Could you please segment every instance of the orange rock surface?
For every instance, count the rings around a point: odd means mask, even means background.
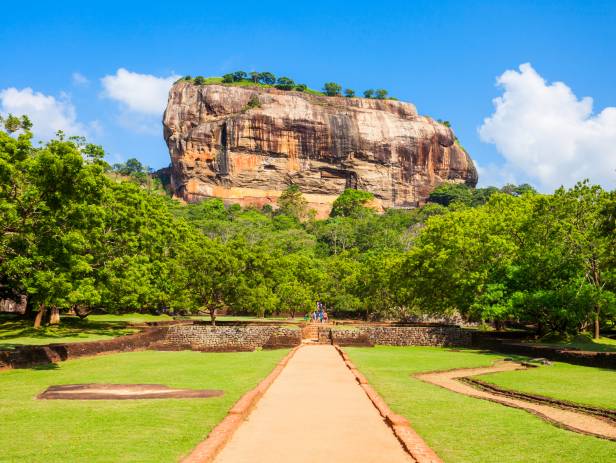
[[[471,158],[457,142],[451,129],[427,117],[418,115],[413,104],[391,100],[315,96],[307,93],[268,88],[215,85],[196,85],[187,81],[179,81],[172,87],[163,120],[164,134],[171,156],[171,187],[176,195],[188,201],[195,201],[209,197],[218,197],[229,203],[260,206],[267,204],[275,205],[277,199],[289,184],[297,184],[320,218],[327,215],[335,198],[346,188],[358,188],[374,193],[376,208],[411,207],[421,204],[438,184],[446,181],[461,182],[474,186],[477,182],[477,173]],[[250,107],[249,100],[258,100],[258,107]]]

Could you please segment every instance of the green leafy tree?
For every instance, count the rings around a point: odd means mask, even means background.
[[[295,86],[295,90],[302,92],[306,91],[308,87],[307,86],[306,84],[298,84]]]
[[[249,73],[250,79],[253,83],[259,83],[260,78],[261,74],[258,72],[257,72],[254,71]]]
[[[364,98],[369,98],[367,99],[373,98],[375,93],[373,89],[368,89],[363,92]]]
[[[276,79],[275,75],[270,72],[264,72],[260,73],[259,78],[260,82],[267,85],[273,85],[276,83]]]
[[[340,85],[334,82],[328,82],[324,84],[323,88],[323,92],[328,96],[338,96],[341,94],[342,88]]]
[[[247,79],[248,75],[246,72],[242,71],[237,71],[232,74],[234,83],[235,82],[239,82]]]
[[[347,89],[344,90],[344,96],[350,98],[356,97],[355,96],[355,91],[347,88]]]
[[[233,73],[227,73],[222,76],[222,82],[225,83],[232,83],[235,81]]]
[[[305,219],[308,215],[308,204],[302,193],[296,184],[289,185],[278,199],[279,213],[293,217],[300,221]]]
[[[334,201],[330,217],[347,217],[356,216],[367,213],[369,210],[365,205],[375,198],[372,193],[365,191],[353,189],[347,189]]]
[[[377,89],[374,95],[376,99],[386,99],[388,94],[387,90],[383,89]]]
[[[197,85],[204,85],[205,83],[205,78],[202,76],[198,76],[194,78],[193,82]]]

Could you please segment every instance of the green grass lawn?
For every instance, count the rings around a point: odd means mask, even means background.
[[[199,443],[222,418],[241,395],[253,387],[273,369],[288,350],[275,350],[240,353],[161,352],[149,351],[126,353],[78,359],[36,369],[0,371],[0,422],[3,431],[0,435],[0,461],[23,462],[175,462]],[[221,389],[225,391],[224,396],[210,399],[175,399],[98,401],[62,400],[34,400],[35,396],[51,384],[98,383],[155,383],[175,387]]]
[[[613,462],[616,455],[616,443],[560,429],[524,411],[514,409],[490,402],[464,396],[420,381],[411,377],[413,373],[457,368],[485,366],[504,356],[468,350],[457,352],[442,348],[414,347],[379,347],[372,348],[345,348],[352,360],[395,412],[408,418],[416,430],[446,463],[587,463]],[[614,387],[602,392],[609,395]]]
[[[583,336],[579,336],[570,341],[546,342],[539,342],[539,344],[553,347],[568,348],[587,351],[606,352],[616,352],[616,340],[611,338],[603,337],[596,340]]]
[[[33,320],[10,317],[4,317],[0,319],[0,349],[11,349],[23,345],[39,345],[57,343],[92,341],[111,338],[136,332],[136,329],[127,327],[128,321],[117,321],[93,318],[98,316],[90,316],[83,320],[76,317],[63,317],[59,325],[42,327],[38,330],[33,328]]]
[[[275,86],[267,84],[259,83],[255,83],[249,80],[245,80],[234,82],[228,83],[224,83],[222,77],[206,77],[203,85],[213,85],[213,84],[229,86],[249,87],[270,88],[275,88]],[[319,91],[310,88],[306,88],[303,92],[315,95],[324,96],[325,94]]]
[[[515,371],[484,375],[478,378],[504,388],[529,393],[540,395],[582,404],[612,409],[616,409],[616,371],[612,370],[580,366],[557,362],[550,366],[543,366],[523,371]]]

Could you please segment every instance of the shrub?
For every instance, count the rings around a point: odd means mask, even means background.
[[[287,77],[282,77],[278,78],[275,86],[279,89],[284,90],[292,90],[295,86],[295,82],[289,78]]]
[[[222,77],[222,82],[225,83],[233,83],[234,81],[234,75],[231,73],[227,73],[229,74],[224,74]]]
[[[246,109],[260,108],[261,106],[260,100],[256,94],[252,94],[247,104],[246,105]]]
[[[350,98],[355,97],[355,91],[351,89],[345,89],[344,93],[345,97],[346,97]]]
[[[298,84],[297,86],[296,84],[295,90],[302,92],[306,90],[307,89],[307,85],[305,84]]]
[[[195,76],[194,83],[197,85],[203,85],[205,82],[205,78],[202,76],[197,76],[196,78]]]
[[[373,98],[374,94],[374,90],[372,89],[368,89],[363,92],[364,98]]]

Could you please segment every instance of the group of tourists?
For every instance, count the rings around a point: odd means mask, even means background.
[[[317,323],[328,323],[328,316],[325,304],[319,301],[318,300],[316,309],[310,316],[311,321]],[[309,314],[306,314],[308,318]]]

